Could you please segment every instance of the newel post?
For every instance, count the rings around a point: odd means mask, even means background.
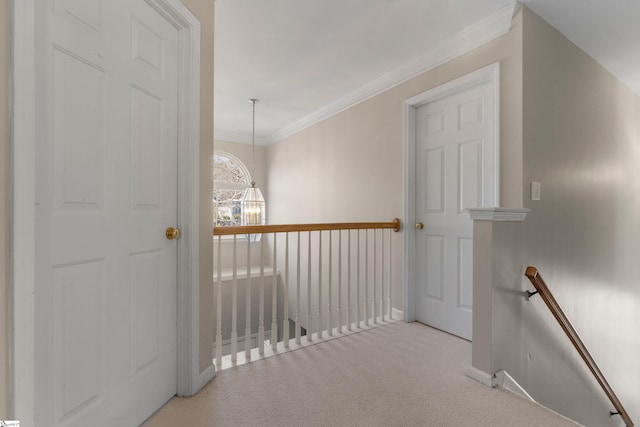
[[[501,316],[501,312],[498,305],[502,303],[501,296],[496,294],[496,289],[513,275],[515,283],[520,284],[523,259],[521,224],[525,219],[529,209],[491,208],[469,209],[473,225],[473,314],[472,343],[472,364],[466,369],[466,374],[486,385],[492,386],[492,378],[497,369],[495,348],[498,344],[496,340],[498,334],[504,332],[502,329],[509,327]]]

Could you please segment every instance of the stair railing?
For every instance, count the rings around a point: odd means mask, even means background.
[[[634,427],[633,422],[596,363],[572,325],[535,267],[529,266],[526,270],[525,275],[531,282],[537,291],[528,293],[527,299],[534,295],[539,294],[570,340],[596,379],[615,408],[615,411],[610,411],[610,416],[620,415],[627,427]]]
[[[302,334],[307,344],[342,334],[344,327],[348,332],[392,319],[392,291],[391,287],[392,245],[391,232],[400,230],[400,220],[396,218],[390,222],[375,222],[273,225],[215,227],[213,232],[216,263],[214,271],[216,323],[215,358],[217,369],[264,357],[265,351],[275,353],[303,345]],[[231,257],[230,271],[223,271],[222,252]],[[238,254],[238,245],[242,242],[246,248],[246,258]],[[243,310],[245,319],[243,335],[241,320]],[[229,236],[224,248],[222,236]],[[239,348],[243,343],[244,357]],[[245,302],[241,304],[242,294]]]

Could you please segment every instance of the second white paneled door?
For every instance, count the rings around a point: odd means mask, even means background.
[[[439,98],[415,109],[415,177],[416,235],[415,240],[416,320],[469,340],[472,336],[473,262],[472,223],[467,209],[494,204],[491,178],[495,173],[495,146],[494,91],[491,83],[483,83]]]
[[[36,270],[36,425],[41,426],[136,426],[176,393],[177,241],[165,238],[165,228],[177,226],[177,157],[178,31],[143,0],[49,0],[36,2],[37,98]]]

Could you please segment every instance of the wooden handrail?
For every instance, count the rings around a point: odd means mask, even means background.
[[[634,425],[630,417],[600,370],[581,339],[577,333],[540,275],[536,267],[529,266],[526,270],[525,275],[531,282],[570,340],[614,406],[616,411],[611,413],[613,415],[617,414],[621,416],[627,427],[631,427]]]
[[[396,232],[400,231],[401,225],[399,218],[395,218],[390,222],[366,222],[344,223],[329,223],[307,224],[264,225],[246,226],[224,226],[214,227],[213,235],[218,236],[227,235],[272,233],[283,232],[323,231],[328,230],[376,229],[391,229]]]

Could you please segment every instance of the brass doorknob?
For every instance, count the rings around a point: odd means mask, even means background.
[[[175,239],[179,239],[181,235],[181,231],[177,228],[170,227],[166,229],[165,235],[167,239],[171,240]]]
[[[417,230],[422,230],[424,227],[423,223],[419,222],[415,224],[417,225],[415,226]]]

